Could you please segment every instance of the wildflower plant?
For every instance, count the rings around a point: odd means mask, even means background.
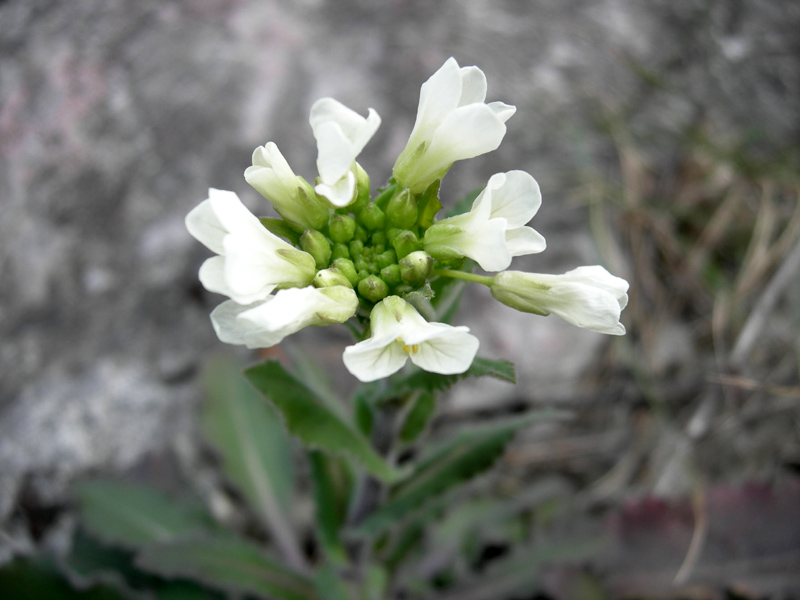
[[[405,566],[449,493],[491,467],[519,427],[554,415],[543,411],[464,430],[428,448],[421,442],[436,410],[436,395],[464,377],[492,376],[514,382],[514,367],[508,361],[478,358],[479,340],[465,326],[452,323],[460,292],[469,283],[487,286],[496,300],[522,312],[557,316],[577,326],[616,336],[626,333],[619,317],[626,304],[628,284],[599,266],[581,267],[560,275],[508,271],[514,257],[545,251],[545,237],[528,225],[542,203],[539,187],[533,176],[518,169],[493,175],[472,202],[442,207],[439,185],[453,163],[497,149],[516,107],[500,102],[485,103],[488,83],[478,67],[460,67],[452,57],[422,85],[416,123],[387,183],[373,192],[370,177],[356,161],[382,122],[373,108],[364,116],[327,97],[314,103],[309,120],[317,145],[318,178],[312,183],[295,173],[272,141],[256,149],[243,176],[270,203],[280,218],[258,218],[231,192],[216,189],[185,218],[188,232],[215,254],[201,265],[199,277],[206,289],[228,297],[210,315],[220,341],[252,348],[270,348],[304,327],[346,324],[356,337],[342,352],[344,367],[363,384],[346,406],[315,384],[313,374],[291,372],[275,360],[246,369],[248,381],[270,404],[245,392],[214,394],[205,431],[224,457],[223,467],[268,532],[273,549],[272,558],[239,534],[219,534],[197,522],[190,540],[169,526],[157,545],[139,543],[139,564],[161,575],[197,577],[214,587],[242,591],[264,598],[383,598],[414,587],[431,592],[431,581],[408,579]],[[316,503],[314,560],[303,550],[291,519],[285,481],[291,459],[275,461],[275,447],[285,447],[285,429],[306,447]],[[97,488],[83,491],[89,516]],[[151,510],[147,517],[159,520],[172,513]],[[217,380],[231,381],[231,375],[219,370]]]

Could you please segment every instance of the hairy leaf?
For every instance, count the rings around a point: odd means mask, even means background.
[[[118,481],[98,479],[82,482],[75,486],[74,491],[77,497],[82,519],[88,529],[99,538],[107,542],[135,548],[158,542],[170,541],[185,535],[208,529],[212,524],[211,520],[199,506],[178,502],[150,487]]]
[[[174,542],[145,548],[137,557],[136,563],[142,568],[165,577],[184,577],[200,581],[212,587],[228,591],[249,593],[261,598],[284,600],[318,600],[313,583],[308,579],[288,569],[262,553],[258,547],[248,542],[231,537],[209,537]]]
[[[201,417],[203,429],[207,437],[221,455],[225,474],[240,490],[253,510],[279,541],[282,548],[295,548],[291,552],[299,554],[288,524],[287,512],[294,486],[293,461],[290,440],[273,408],[254,391],[237,367],[229,360],[219,358],[210,364],[205,375],[207,394]]]
[[[384,481],[390,482],[399,478],[403,474],[391,466],[373,449],[368,440],[355,426],[338,415],[303,384],[286,371],[278,362],[268,361],[245,370],[245,374],[249,381],[263,394],[270,399],[283,416],[288,430],[299,438],[306,446],[336,453],[345,453],[356,459],[372,474]]]
[[[478,428],[465,428],[427,453],[415,467],[411,475],[393,488],[386,503],[366,518],[356,529],[356,534],[377,535],[411,512],[420,509],[446,492],[468,481],[473,477],[487,470],[503,452],[516,431],[536,420],[553,418],[562,413],[546,410]]]

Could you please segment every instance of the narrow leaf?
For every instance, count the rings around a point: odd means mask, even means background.
[[[82,519],[88,529],[99,538],[107,542],[135,548],[158,542],[170,541],[185,535],[208,529],[213,524],[202,508],[176,501],[150,487],[117,481],[97,479],[79,483],[73,490],[77,497]]]
[[[366,437],[351,424],[334,412],[305,386],[285,370],[278,362],[268,361],[245,370],[245,375],[255,388],[271,400],[283,417],[288,430],[308,446],[334,453],[345,453],[356,459],[371,473],[382,480],[388,482],[398,479],[402,474],[387,463],[372,447]]]
[[[219,358],[210,363],[204,378],[208,394],[201,417],[203,429],[207,437],[221,455],[225,474],[240,490],[256,514],[275,537],[277,543],[295,565],[302,564],[301,552],[293,533],[289,527],[287,515],[294,484],[292,451],[289,439],[274,409],[251,388],[239,369],[230,360]]]
[[[329,561],[335,565],[340,566],[348,562],[347,552],[339,536],[339,532],[344,523],[353,486],[353,477],[346,462],[340,457],[325,454],[319,451],[310,451],[309,456],[311,467],[311,475],[314,486],[313,490],[316,508],[317,535]]]
[[[200,581],[212,587],[227,591],[253,594],[260,598],[283,600],[317,600],[318,597],[310,580],[284,567],[262,553],[259,548],[248,542],[231,537],[221,538],[209,537],[175,542],[149,547],[140,552],[136,560],[137,565],[151,572],[170,578],[184,577]]]
[[[416,465],[412,474],[393,488],[386,503],[370,515],[356,528],[355,533],[373,536],[389,527],[412,511],[424,509],[424,505],[433,501],[446,492],[468,481],[473,477],[487,470],[503,452],[517,430],[539,419],[553,418],[561,413],[547,410],[477,428],[465,428],[449,439],[434,448]]]
[[[410,409],[406,415],[399,434],[399,439],[405,443],[410,443],[416,440],[425,429],[431,417],[435,414],[436,408],[436,399],[434,394],[430,393],[423,393],[418,395]]]

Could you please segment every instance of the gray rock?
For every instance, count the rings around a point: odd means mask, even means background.
[[[384,124],[361,160],[377,184],[387,177],[413,123],[420,85],[450,54],[487,72],[491,96],[519,107],[500,151],[454,167],[441,192],[446,203],[483,184],[493,172],[520,168],[530,171],[543,185],[545,203],[534,224],[548,239],[550,249],[525,266],[547,273],[598,262],[582,211],[568,205],[579,172],[614,173],[614,146],[596,122],[614,113],[632,134],[653,140],[646,148],[655,169],[671,169],[679,135],[702,119],[714,132],[757,131],[766,160],[797,140],[800,57],[796,42],[800,5],[782,1],[705,3],[692,0],[551,0],[533,3],[516,0],[401,0],[390,2],[304,0],[292,3],[233,0],[82,0],[7,0],[0,4],[0,261],[3,285],[0,289],[0,519],[8,515],[24,477],[35,476],[50,481],[53,500],[71,478],[90,469],[122,469],[169,443],[177,429],[187,427],[199,392],[193,376],[210,352],[221,348],[208,322],[208,310],[221,299],[204,292],[195,280],[198,266],[208,253],[183,231],[182,218],[213,187],[236,190],[250,206],[269,210],[240,177],[256,145],[275,140],[299,174],[314,176],[315,146],[306,118],[313,100],[329,94],[360,111],[375,107]],[[555,321],[515,314],[475,292],[462,317],[483,339],[485,355],[498,353],[519,363],[521,386],[515,391],[475,387],[458,400],[468,405],[510,394],[531,397],[570,393],[604,341]]]

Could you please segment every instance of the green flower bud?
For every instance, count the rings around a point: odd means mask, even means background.
[[[386,210],[386,215],[392,225],[404,229],[408,229],[412,227],[416,224],[418,216],[418,209],[417,202],[410,190],[406,188],[395,195],[390,200]]]
[[[396,227],[392,227],[387,229],[386,230],[387,241],[390,243],[393,243],[394,239],[405,230]]]
[[[354,260],[354,265],[357,271],[369,271],[369,266],[367,260],[363,257],[359,257]]]
[[[365,269],[358,271],[358,276],[357,274],[358,280],[359,282],[367,278],[372,275]]]
[[[318,231],[309,229],[304,232],[300,239],[300,244],[302,249],[313,257],[315,261],[317,269],[323,269],[327,267],[331,257],[332,250],[329,240],[323,234]]]
[[[380,254],[377,259],[378,264],[380,268],[384,268],[397,262],[397,258],[395,250],[389,249]]]
[[[387,296],[389,292],[388,285],[381,278],[374,275],[370,275],[358,283],[358,291],[361,296],[372,302],[378,302]]]
[[[342,258],[345,259],[350,259],[350,253],[347,244],[341,243],[334,244],[331,259],[334,260]]]
[[[416,251],[421,249],[421,245],[416,235],[412,231],[404,230],[393,239],[392,244],[396,252],[398,259],[403,258],[412,252]]]
[[[371,203],[364,208],[358,215],[358,219],[361,224],[368,229],[373,230],[382,230],[385,225],[385,214],[378,206],[373,203]]]
[[[400,266],[397,264],[392,264],[381,269],[380,273],[380,277],[391,287],[398,285],[402,279]]]
[[[336,243],[348,243],[353,237],[356,230],[356,223],[352,217],[345,215],[335,214],[330,217],[329,230],[331,240]]]
[[[350,258],[355,260],[363,255],[364,249],[364,245],[362,241],[358,240],[354,240],[350,242],[349,247]]]
[[[343,274],[354,287],[359,282],[357,271],[352,261],[346,258],[336,258],[332,263],[332,267]]]
[[[420,283],[427,279],[433,270],[434,262],[433,258],[426,252],[419,250],[411,253],[399,261],[399,266],[402,280],[410,284],[415,284]]]
[[[387,244],[388,240],[387,236],[385,232],[381,230],[373,232],[371,237],[371,241],[374,246],[378,246]]]
[[[329,268],[318,271],[313,280],[313,285],[318,288],[337,286],[343,286],[353,288],[352,284],[348,278],[342,272],[335,268]]]
[[[361,225],[357,225],[356,231],[354,237],[357,240],[361,241],[362,243],[367,241],[369,237],[367,230]]]

